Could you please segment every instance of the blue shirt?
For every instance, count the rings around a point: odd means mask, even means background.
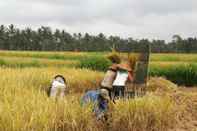
[[[94,108],[93,111],[97,114],[95,115],[99,115],[99,114],[104,112],[107,111],[107,102],[105,101],[99,101],[99,91],[97,90],[93,90],[91,91],[85,92],[87,93],[83,96],[81,101],[82,103],[81,102],[82,106],[83,106],[91,102],[94,104]]]
[[[98,100],[99,92],[98,90],[94,90],[90,91],[86,92],[86,93],[82,98],[82,105],[86,104],[90,102],[93,102],[94,103]]]

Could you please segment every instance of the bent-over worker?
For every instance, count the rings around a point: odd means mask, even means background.
[[[101,89],[97,90],[93,90],[86,92],[86,93],[82,98],[81,102],[82,106],[84,106],[88,104],[88,103],[92,103],[93,105],[93,111],[95,114],[97,119],[100,120],[100,119],[102,120],[103,118],[106,119],[105,116],[106,118],[106,113],[108,109],[108,104],[110,99],[108,90],[104,89]]]

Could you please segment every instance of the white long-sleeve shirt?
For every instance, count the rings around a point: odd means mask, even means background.
[[[57,97],[58,93],[58,91],[61,93],[59,94],[61,99],[62,98],[63,98],[65,94],[66,86],[65,84],[60,82],[61,81],[53,80],[52,85],[50,92],[50,97],[55,97],[53,98]]]
[[[62,83],[56,80],[54,80],[52,84],[52,88],[66,88],[65,84]]]
[[[117,75],[113,83],[113,86],[125,86],[126,82],[128,78],[128,71],[117,71]]]

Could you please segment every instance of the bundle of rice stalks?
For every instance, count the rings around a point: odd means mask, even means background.
[[[136,63],[138,59],[136,55],[129,55],[128,58],[128,63],[132,70],[133,69],[134,71]]]
[[[148,82],[148,86],[147,90],[149,91],[164,92],[172,92],[176,90],[177,89],[177,85],[172,82],[161,77],[152,77]]]
[[[121,63],[121,61],[120,54],[114,49],[112,49],[112,51],[108,56],[107,54],[107,59],[109,59],[112,63],[116,63],[117,64]]]

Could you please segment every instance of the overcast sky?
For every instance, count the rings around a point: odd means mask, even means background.
[[[151,38],[160,39],[171,40],[173,34],[178,34],[182,36],[182,37],[197,36],[197,0],[0,0],[0,24],[14,24],[21,28],[27,27],[31,27],[35,29],[42,25],[46,26],[50,26],[53,28],[65,29],[67,31],[71,33],[78,32],[87,32],[93,34],[97,34],[101,32],[107,35],[117,35],[123,37],[132,37],[136,39],[145,38],[153,39]]]

